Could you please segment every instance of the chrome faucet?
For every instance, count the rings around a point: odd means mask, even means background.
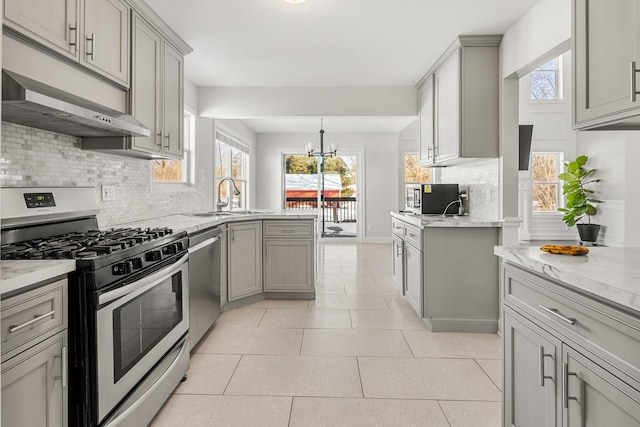
[[[219,213],[222,209],[222,208],[228,206],[231,199],[230,195],[226,201],[222,201],[220,196],[222,183],[227,180],[231,182],[233,187],[233,194],[237,196],[241,194],[241,193],[232,177],[225,177],[220,180],[217,191],[216,209]],[[231,205],[230,211],[232,207]]]

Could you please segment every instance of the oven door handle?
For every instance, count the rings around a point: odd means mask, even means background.
[[[99,295],[98,300],[99,305],[106,304],[127,295],[137,291],[141,293],[155,286],[170,276],[176,271],[182,268],[182,266],[188,259],[188,253],[170,266],[134,282],[130,284]]]

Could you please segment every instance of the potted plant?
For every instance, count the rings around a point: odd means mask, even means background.
[[[596,193],[588,186],[601,181],[592,177],[596,170],[594,169],[586,169],[585,166],[588,161],[588,156],[578,156],[575,161],[569,162],[565,161],[566,171],[557,177],[566,182],[563,186],[563,193],[566,197],[565,208],[558,208],[559,211],[564,212],[563,221],[570,226],[576,225],[582,242],[596,242],[600,228],[600,224],[591,224],[591,217],[598,212],[594,204],[601,203],[601,201],[592,197]],[[583,222],[586,216],[586,223]]]

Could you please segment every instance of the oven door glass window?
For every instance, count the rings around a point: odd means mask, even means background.
[[[175,274],[162,282],[123,305],[115,309],[113,315],[114,384],[121,378],[160,341],[183,320],[183,311],[182,274]]]

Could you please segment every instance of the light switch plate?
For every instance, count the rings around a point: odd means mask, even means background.
[[[109,185],[102,185],[101,189],[102,197],[102,201],[111,201],[115,200],[115,186]]]

